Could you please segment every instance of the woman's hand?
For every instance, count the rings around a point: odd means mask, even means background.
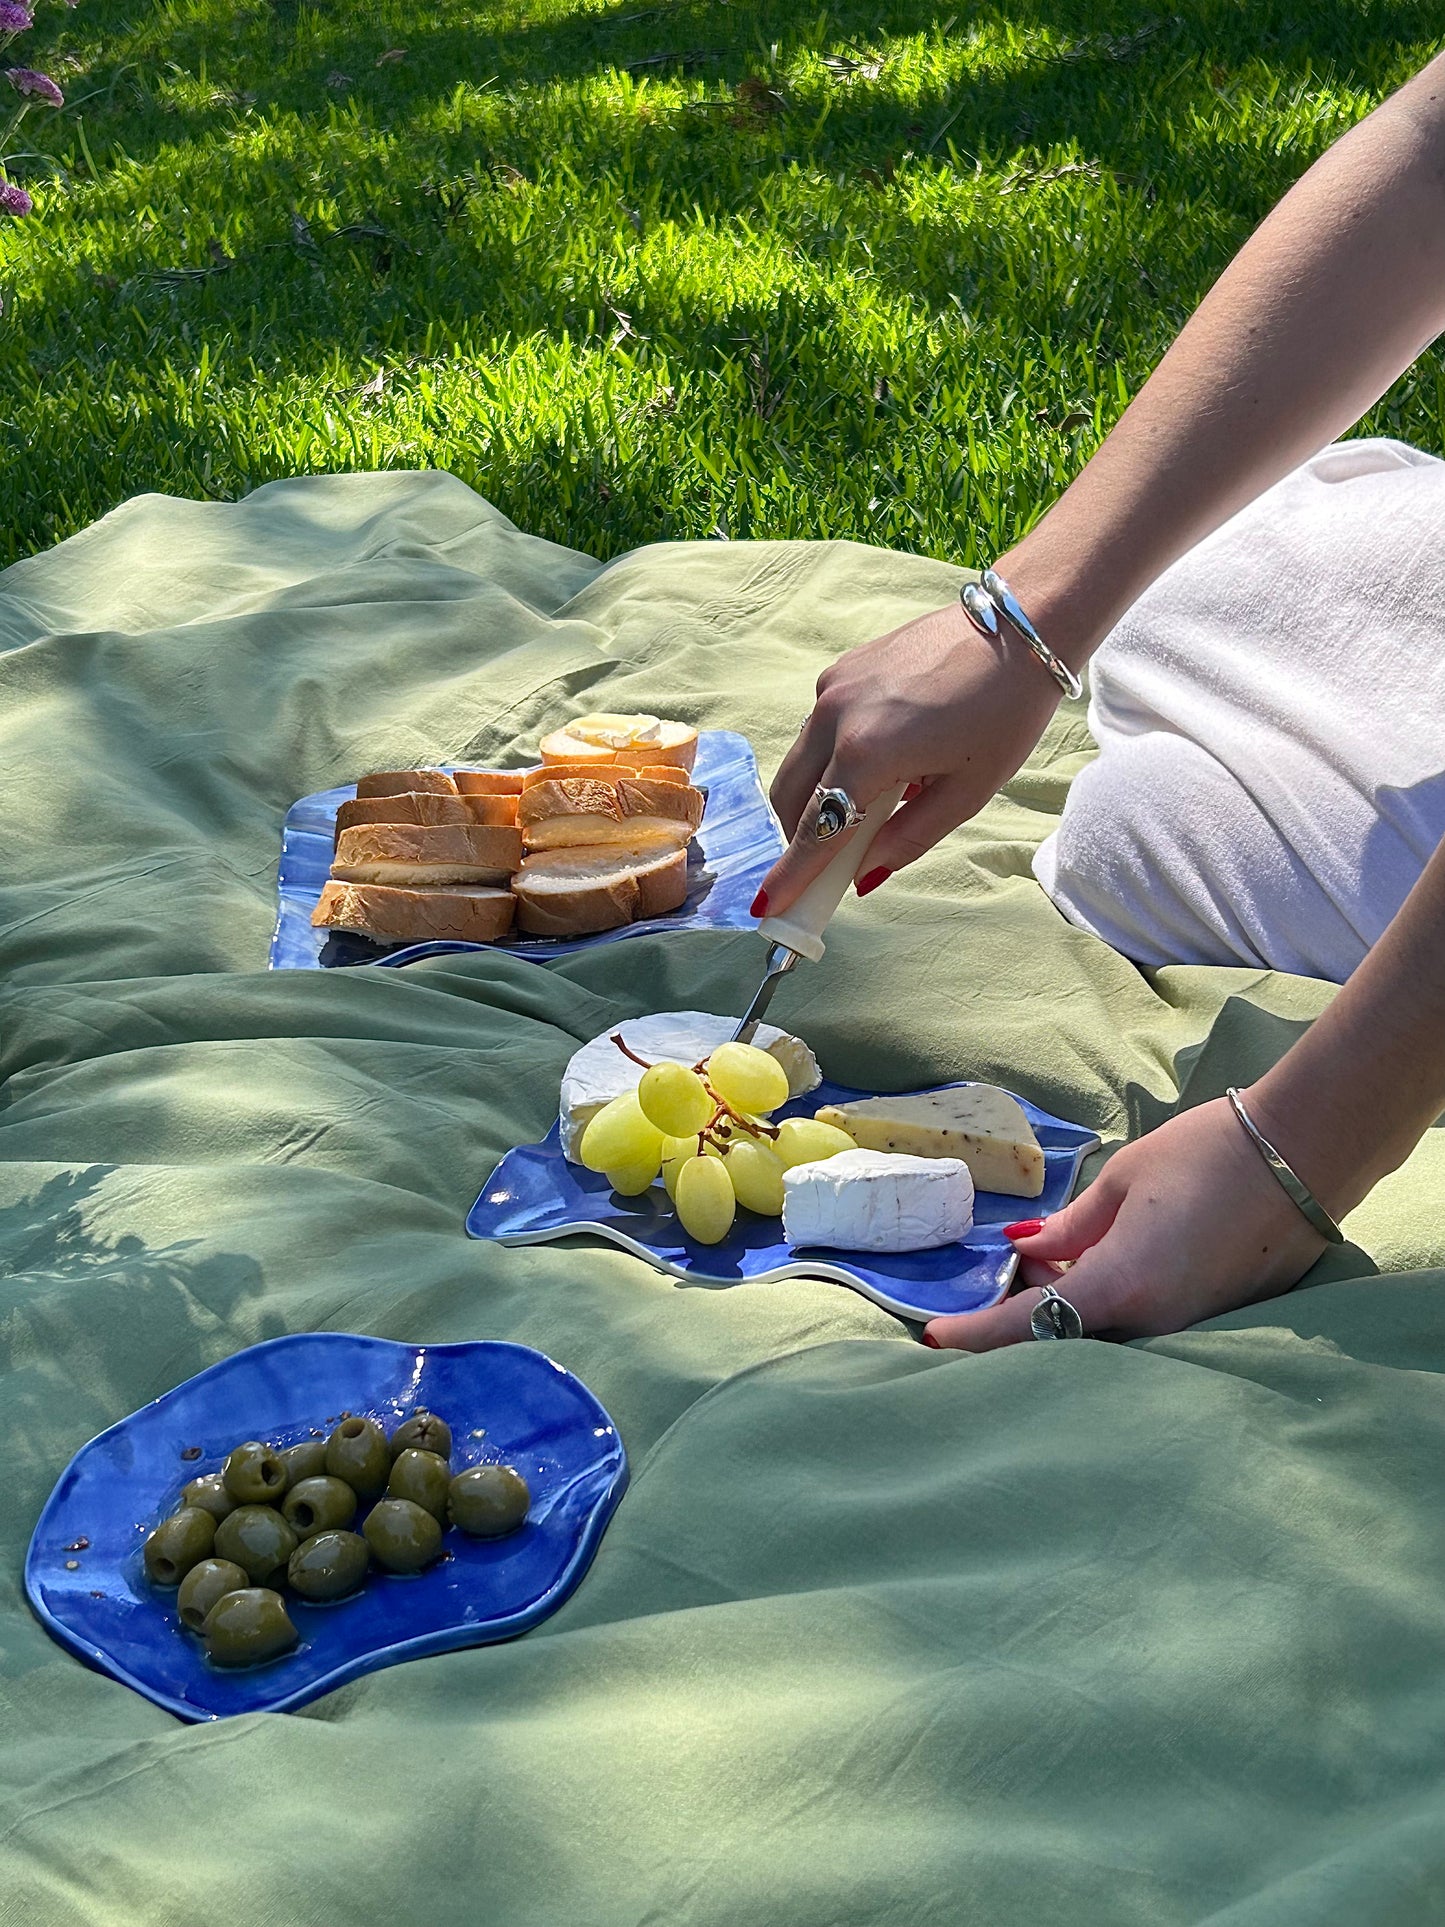
[[[1017,1236],[1020,1287],[1013,1296],[984,1311],[935,1319],[925,1328],[928,1343],[981,1352],[1030,1338],[1029,1320],[1043,1284],[1054,1284],[1080,1314],[1085,1335],[1134,1336],[1167,1333],[1288,1289],[1311,1267],[1326,1246],[1273,1176],[1223,1098],[1181,1113],[1114,1154],[1092,1186],[1030,1236]]]
[[[818,701],[772,784],[771,799],[791,843],[763,882],[761,914],[785,909],[842,845],[815,840],[810,802],[816,787],[842,787],[862,809],[894,785],[920,782],[924,788],[890,819],[870,849],[868,875],[901,869],[978,811],[1021,766],[1053,713],[1059,692],[1046,671],[1019,643],[990,643],[975,631],[960,607],[953,604],[840,656],[817,680]]]

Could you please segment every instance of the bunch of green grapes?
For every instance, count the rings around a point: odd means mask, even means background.
[[[824,1159],[857,1147],[847,1132],[813,1118],[792,1118],[775,1125],[768,1118],[789,1096],[787,1075],[770,1053],[746,1044],[728,1043],[718,1046],[700,1066],[662,1060],[646,1068],[636,1088],[602,1106],[587,1125],[578,1151],[584,1167],[605,1175],[613,1189],[625,1195],[640,1195],[661,1176],[685,1231],[699,1243],[716,1244],[728,1234],[738,1204],[767,1217],[782,1214],[784,1171],[795,1165]]]

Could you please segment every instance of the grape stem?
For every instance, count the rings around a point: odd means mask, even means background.
[[[764,1136],[775,1139],[779,1136],[779,1128],[753,1119],[733,1108],[708,1086],[709,1095],[713,1097],[717,1108],[705,1131],[712,1131],[724,1117],[730,1118],[740,1125],[746,1134]]]
[[[620,1032],[611,1034],[610,1040],[629,1059],[646,1070],[654,1067],[652,1063],[643,1058],[631,1049]]]

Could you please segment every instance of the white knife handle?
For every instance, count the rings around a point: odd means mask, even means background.
[[[779,943],[811,961],[818,962],[824,954],[823,934],[846,891],[861,869],[874,838],[902,800],[902,784],[883,794],[868,808],[852,836],[786,911],[762,919],[757,929],[767,941]]]

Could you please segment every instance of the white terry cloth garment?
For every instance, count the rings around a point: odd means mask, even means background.
[[[1283,480],[1178,561],[1138,601],[1093,658],[1089,719],[1100,753],[1074,780],[1058,830],[1036,852],[1034,873],[1064,915],[1142,965],[1242,963],[1343,982],[1385,929],[1445,833],[1445,462],[1388,439],[1336,443]]]

